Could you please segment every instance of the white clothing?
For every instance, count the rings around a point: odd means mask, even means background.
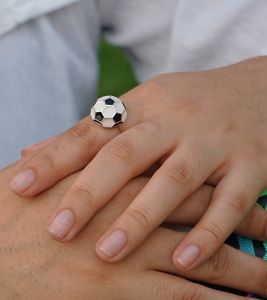
[[[43,15],[61,8],[75,2],[80,0],[0,0],[0,35],[1,35],[9,31],[18,25],[37,17]]]
[[[77,121],[89,111],[89,103],[94,101],[98,76],[97,48],[100,35],[102,31],[109,41],[123,48],[130,57],[139,82],[161,73],[175,71],[196,71],[223,66],[248,58],[267,54],[267,0],[155,0],[151,1],[137,0],[8,0],[0,0],[0,7],[0,89],[0,167],[18,158],[20,149],[30,144],[59,133]]]
[[[108,29],[105,34],[115,44],[126,48],[130,54],[138,77],[141,81],[159,73],[175,71],[203,70],[230,64],[249,57],[267,54],[267,0],[155,0],[151,1],[137,0],[83,0],[91,3],[91,7],[96,7],[88,12],[88,19],[97,14],[99,24]],[[0,35],[28,20],[78,1],[79,0],[0,0]]]

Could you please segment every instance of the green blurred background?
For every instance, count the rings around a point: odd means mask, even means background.
[[[99,53],[100,65],[100,77],[98,91],[98,96],[109,95],[119,96],[135,86],[137,83],[134,76],[133,71],[127,59],[122,50],[118,48],[111,45],[105,41],[101,40]]]

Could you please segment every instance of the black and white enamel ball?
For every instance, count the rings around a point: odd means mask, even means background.
[[[127,113],[126,108],[122,101],[118,98],[114,96],[105,96],[100,98],[99,98],[94,105],[91,110],[91,117],[93,121],[106,128],[111,128],[117,125],[118,124],[125,122],[127,118]]]

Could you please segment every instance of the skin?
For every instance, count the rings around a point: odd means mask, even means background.
[[[71,240],[103,206],[111,200],[127,182],[152,166],[157,166],[153,176],[120,216],[112,223],[97,243],[96,252],[104,261],[115,262],[121,260],[142,244],[152,231],[186,199],[203,184],[207,183],[215,187],[209,207],[193,229],[183,239],[173,253],[173,261],[177,268],[187,270],[197,267],[215,253],[224,241],[255,205],[256,198],[267,185],[267,143],[265,136],[267,129],[267,87],[266,83],[267,69],[267,57],[259,57],[230,66],[205,72],[164,74],[148,81],[122,96],[129,116],[126,122],[111,130],[98,127],[87,117],[73,128],[58,137],[43,149],[31,154],[14,174],[10,186],[18,194],[24,196],[33,196],[53,185],[59,180],[81,168],[85,168],[63,198],[52,217],[50,222],[49,230],[53,229],[54,237],[63,241]],[[56,234],[52,222],[65,208],[71,211],[73,221],[69,229]],[[125,238],[116,251],[106,251],[107,239],[118,232]],[[28,174],[28,186],[22,184],[22,174]],[[264,240],[267,236],[267,225],[265,221]],[[109,249],[115,250],[109,239]]]
[[[108,226],[125,208],[147,182],[147,178],[138,178],[132,181],[100,212],[94,216],[89,224],[75,240],[65,243],[57,243],[47,236],[45,224],[47,217],[55,208],[62,196],[77,177],[78,173],[66,179],[49,190],[30,200],[30,206],[27,200],[13,194],[8,187],[8,182],[13,172],[21,165],[16,164],[0,171],[0,239],[1,249],[0,272],[0,287],[1,297],[7,300],[42,299],[69,300],[107,299],[118,300],[197,299],[201,300],[226,299],[244,299],[234,295],[217,291],[189,281],[184,278],[226,286],[257,293],[263,296],[267,296],[267,270],[265,262],[257,258],[248,256],[226,245],[222,246],[213,257],[200,267],[193,271],[180,271],[176,269],[169,256],[179,241],[183,238],[183,234],[164,228],[156,229],[139,249],[118,264],[109,264],[99,260],[95,254],[93,245]],[[177,220],[177,216],[172,215],[172,221]]]
[[[165,221],[166,225],[178,224],[184,226],[188,226],[188,229],[196,224],[204,214],[210,204],[214,190],[213,186],[204,183],[200,188],[191,195],[173,212],[169,215]],[[236,233],[256,240],[263,241],[265,240],[266,232],[267,216],[266,211],[259,206],[255,205],[242,221],[235,229]],[[31,154],[37,153],[36,151],[44,149],[44,147],[56,140],[57,137],[53,137],[40,143],[32,145],[22,150],[21,154],[24,159]],[[148,182],[155,170],[155,168],[151,168],[150,170],[146,171],[142,177],[142,181],[139,181],[139,188],[138,192],[140,192]]]

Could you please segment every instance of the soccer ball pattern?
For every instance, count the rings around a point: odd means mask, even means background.
[[[118,124],[119,124],[126,121],[127,116],[127,112],[125,107],[122,101],[118,98],[114,96],[106,96],[99,98],[94,105],[91,110],[91,119],[100,125],[107,128],[111,128]]]

